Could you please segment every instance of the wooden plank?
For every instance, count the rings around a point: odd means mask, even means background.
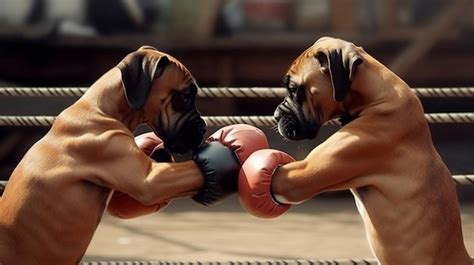
[[[409,45],[390,65],[390,69],[403,78],[419,60],[423,58],[445,34],[459,18],[462,18],[464,13],[469,10],[468,7],[470,0],[458,0],[452,2],[447,9],[436,18],[434,20],[424,31],[417,35],[412,44]]]

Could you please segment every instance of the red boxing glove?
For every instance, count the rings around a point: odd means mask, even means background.
[[[135,138],[135,142],[140,149],[148,156],[152,153],[155,148],[164,148],[163,145],[163,141],[153,132],[149,132],[136,136]]]
[[[142,216],[156,212],[166,207],[169,202],[164,202],[152,205],[144,205],[128,195],[119,191],[115,190],[111,198],[107,207],[107,210],[112,216],[123,219],[129,219]],[[159,162],[174,162],[173,157],[165,150],[161,139],[156,136],[152,131],[135,137],[135,141],[140,149],[146,154],[156,161]]]
[[[193,159],[201,170],[204,177],[204,183],[198,193],[192,197],[195,201],[204,205],[211,205],[220,201],[229,195],[237,191],[238,181],[238,177],[241,166],[254,151],[261,149],[268,148],[268,142],[263,132],[259,129],[253,126],[244,124],[237,124],[224,127],[218,130],[207,139],[206,143],[193,153]]]
[[[143,205],[138,201],[126,194],[119,191],[115,190],[109,203],[107,207],[109,214],[115,217],[122,219],[130,219],[150,214],[158,211],[164,208],[168,205],[168,202],[165,202],[152,205]]]
[[[295,161],[292,157],[284,152],[272,149],[264,149],[255,152],[249,157],[243,165],[239,177],[239,198],[242,206],[252,215],[262,218],[274,218],[279,216],[288,210],[292,205],[277,202],[272,193],[271,188],[272,177],[276,169],[280,166]]]
[[[236,124],[224,127],[220,129],[211,135],[207,140],[207,142],[217,141],[234,150],[235,153],[241,164],[243,164],[251,154],[257,150],[264,149],[269,147],[267,138],[263,132],[258,128],[251,125],[243,124]]]

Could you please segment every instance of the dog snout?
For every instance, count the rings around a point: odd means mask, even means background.
[[[202,118],[199,112],[196,112],[189,116],[189,118],[174,132],[172,137],[165,143],[165,147],[172,153],[184,153],[190,150],[196,149],[202,142],[207,129],[206,123]]]
[[[287,114],[291,113],[291,109],[288,105],[288,103],[285,99],[283,102],[278,105],[274,112],[274,118],[275,118],[277,122],[286,114]]]
[[[287,139],[292,140],[300,140],[304,138],[304,129],[302,125],[300,124],[295,116],[291,114],[285,114],[280,117],[278,124],[278,130],[280,134],[281,135]]]
[[[306,120],[301,112],[296,111],[300,109],[292,104],[285,99],[276,109],[274,113],[274,117],[278,124],[278,130],[280,134],[286,139],[293,140],[312,139],[316,137],[319,131],[319,124],[314,124],[311,122]]]
[[[278,122],[280,121],[283,115],[282,110],[281,112],[279,105],[275,110],[273,115],[275,120]]]
[[[203,140],[204,136],[207,131],[207,126],[205,122],[200,115],[195,121],[195,125],[198,137],[196,137],[197,139],[196,138],[197,145],[196,143],[193,147],[193,149],[198,147],[201,143]]]

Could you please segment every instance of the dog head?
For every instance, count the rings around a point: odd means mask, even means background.
[[[362,60],[358,53],[357,47],[353,44],[342,40],[325,37],[318,40],[309,48],[300,55],[292,64],[284,78],[284,84],[288,92],[285,98],[275,111],[274,116],[278,123],[278,128],[281,135],[286,138],[292,140],[311,139],[317,136],[319,129],[322,124],[336,116],[341,104],[345,99],[350,89],[352,79],[358,65],[362,63]]]
[[[158,51],[154,47],[144,46],[127,56],[118,66],[122,75],[122,81],[124,94],[130,108],[144,117],[144,121],[148,124],[163,141],[165,148],[174,153],[183,153],[198,146],[201,142],[206,131],[206,125],[195,105],[195,99],[198,89],[196,82],[188,70],[177,60],[171,56]]]

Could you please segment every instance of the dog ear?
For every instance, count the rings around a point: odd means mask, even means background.
[[[357,52],[352,49],[335,49],[333,50],[327,50],[318,52],[315,56],[324,71],[329,71],[330,76],[333,89],[333,93],[335,101],[343,101],[348,92],[349,88],[350,88],[353,75],[357,66],[362,63],[362,59],[360,57]]]
[[[150,56],[147,53],[138,51],[130,54],[116,66],[119,68],[122,74],[122,80],[125,96],[130,107],[135,111],[141,109],[145,104],[151,90],[152,84],[154,79],[160,77],[166,67],[170,62],[167,56],[164,55],[160,57]]]

